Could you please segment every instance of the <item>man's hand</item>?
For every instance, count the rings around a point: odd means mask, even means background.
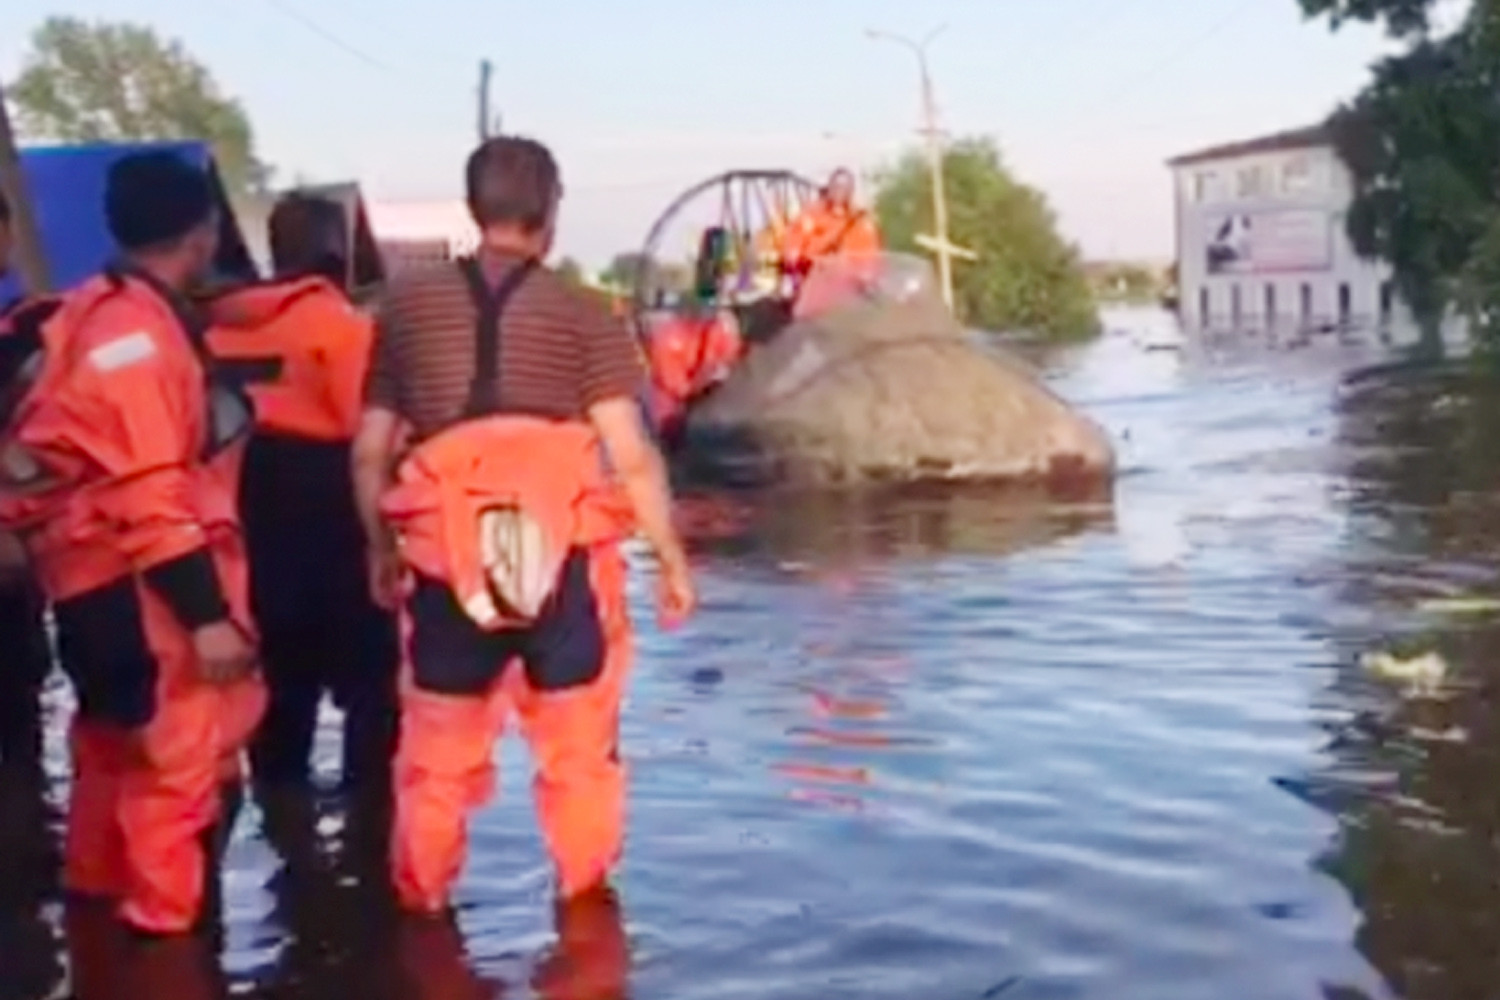
[[[658,590],[658,614],[660,623],[664,628],[673,629],[680,627],[693,615],[697,607],[697,592],[688,563],[685,558],[675,557],[661,562],[659,571]]]
[[[367,551],[367,568],[370,597],[377,606],[388,612],[394,612],[399,606],[401,598],[402,568],[399,556],[394,549],[382,545],[370,547]]]
[[[193,634],[193,641],[203,679],[211,685],[224,686],[243,679],[255,669],[257,662],[257,651],[245,632],[232,621],[225,620],[198,628]]]

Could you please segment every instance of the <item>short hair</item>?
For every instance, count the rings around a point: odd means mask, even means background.
[[[268,219],[268,241],[274,269],[279,275],[319,273],[343,285],[349,258],[348,222],[343,206],[331,199],[302,192],[290,192],[277,201]]]
[[[476,223],[481,229],[497,225],[515,225],[529,232],[541,230],[546,224],[561,190],[559,170],[553,155],[543,144],[531,139],[507,136],[488,139],[469,156],[466,169],[466,191],[469,210]]]
[[[207,173],[169,150],[154,150],[126,155],[111,165],[106,178],[105,213],[110,233],[121,248],[127,251],[140,251],[173,246],[196,228],[213,220],[217,208],[214,188]]]

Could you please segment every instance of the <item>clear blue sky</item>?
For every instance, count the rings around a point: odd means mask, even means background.
[[[5,0],[0,5],[0,77],[15,75],[31,29],[50,13],[137,21],[182,41],[250,111],[262,155],[289,177],[361,180],[375,198],[457,197],[462,159],[473,139],[478,59],[487,56],[496,64],[493,92],[507,129],[542,137],[560,154],[568,189],[561,248],[598,263],[616,249],[637,246],[657,211],[680,189],[720,168],[779,165],[818,173],[840,162],[876,167],[911,140],[918,110],[915,61],[907,51],[866,39],[867,26],[918,36],[939,23],[950,27],[930,51],[945,126],[955,133],[993,134],[1020,175],[1048,193],[1066,231],[1089,255],[1169,255],[1172,247],[1168,156],[1201,146],[1309,123],[1356,89],[1385,42],[1373,31],[1351,28],[1333,36],[1323,23],[1304,23],[1294,0],[658,0],[60,0]]]

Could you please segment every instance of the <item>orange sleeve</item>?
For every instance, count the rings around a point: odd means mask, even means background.
[[[79,331],[75,375],[78,425],[69,429],[88,443],[87,452],[102,466],[105,478],[93,495],[97,509],[117,533],[117,544],[139,573],[200,549],[208,541],[197,507],[192,471],[198,460],[204,408],[202,367],[181,333],[158,314],[123,300],[102,305]]]

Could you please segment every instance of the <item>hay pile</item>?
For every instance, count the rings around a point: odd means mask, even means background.
[[[1003,481],[1052,483],[1105,480],[1113,474],[1114,456],[1105,433],[1047,389],[1031,367],[997,349],[978,345],[932,296],[920,296],[903,301],[859,301],[789,327],[768,344],[757,346],[721,387],[694,408],[686,427],[686,470],[691,478],[725,482],[784,482],[818,485],[880,481]]]

